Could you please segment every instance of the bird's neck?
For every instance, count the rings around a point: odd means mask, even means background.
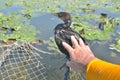
[[[70,27],[71,23],[71,20],[64,20],[64,24],[68,27]]]

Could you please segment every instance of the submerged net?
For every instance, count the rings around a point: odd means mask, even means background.
[[[40,59],[42,59],[41,55],[40,57],[40,52],[37,50],[30,44],[26,42],[15,42],[14,44],[8,45],[1,45],[0,48],[0,80],[46,80],[47,76],[46,78],[46,70],[42,63],[41,64]]]

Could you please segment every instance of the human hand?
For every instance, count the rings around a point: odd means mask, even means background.
[[[86,70],[87,64],[92,60],[96,58],[91,50],[87,44],[86,46],[81,38],[80,38],[78,42],[73,35],[72,37],[71,35],[72,47],[68,44],[65,42],[62,43],[66,50],[69,52],[70,58],[71,61],[68,61],[67,64],[68,66],[76,70],[82,70],[80,69],[85,70]]]

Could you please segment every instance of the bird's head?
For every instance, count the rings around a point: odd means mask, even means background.
[[[65,26],[70,26],[71,24],[71,15],[67,12],[59,12],[57,13],[53,13],[53,15],[57,16],[59,18],[64,21],[64,23],[67,25]]]

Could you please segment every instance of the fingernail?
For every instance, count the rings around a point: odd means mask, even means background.
[[[70,37],[75,37],[73,35]]]
[[[73,34],[71,37],[72,38],[74,38]]]
[[[65,45],[65,42],[62,42],[62,45]]]

